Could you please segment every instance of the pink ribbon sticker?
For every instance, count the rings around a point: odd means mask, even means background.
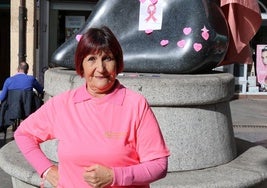
[[[209,33],[202,32],[202,34],[201,34],[203,38],[203,39],[208,40],[209,36]]]
[[[156,12],[156,5],[154,4],[150,4],[147,9],[147,13],[150,15],[146,18],[147,23],[151,18],[155,23],[157,20],[154,15]]]
[[[204,38],[202,39],[208,40],[209,38],[209,32],[208,34],[209,30],[204,26],[201,30],[202,31],[201,36]]]
[[[158,0],[150,0],[152,4],[157,4]]]

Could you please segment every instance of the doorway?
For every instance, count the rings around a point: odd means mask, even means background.
[[[0,4],[0,15],[1,19],[0,36],[0,89],[2,89],[5,79],[10,76],[10,1],[6,1],[6,2]]]

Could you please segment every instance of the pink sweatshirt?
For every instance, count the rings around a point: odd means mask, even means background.
[[[86,90],[85,85],[74,90],[65,92],[47,101],[40,109],[23,121],[15,133],[15,139],[22,152],[30,163],[40,175],[52,164],[43,153],[40,149],[39,143],[51,139],[56,139],[59,141],[58,146],[59,170],[60,177],[59,181],[58,188],[79,187],[79,188],[90,187],[83,179],[84,167],[96,164],[104,165],[113,168],[115,175],[114,186],[130,185],[127,187],[134,187],[141,184],[145,187],[149,187],[149,183],[165,176],[167,167],[167,157],[170,153],[165,143],[157,121],[151,109],[143,96],[124,87],[117,82],[115,90],[111,93],[102,98],[93,98]],[[145,167],[150,173],[145,176],[142,172]],[[144,179],[135,180],[139,173]]]

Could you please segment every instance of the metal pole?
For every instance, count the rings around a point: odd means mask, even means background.
[[[26,30],[27,14],[27,10],[25,6],[25,0],[21,0],[20,2],[19,11],[19,55],[18,53],[19,58],[19,62],[27,60],[26,59]]]

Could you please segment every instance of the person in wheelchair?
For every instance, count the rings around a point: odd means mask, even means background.
[[[42,105],[42,99],[44,92],[44,88],[37,80],[34,76],[28,74],[29,66],[27,62],[20,62],[18,66],[17,73],[13,76],[10,77],[5,80],[2,90],[0,94],[0,131],[4,131],[6,135],[6,130],[11,124],[13,127],[14,132],[21,120],[25,119],[29,115]]]

